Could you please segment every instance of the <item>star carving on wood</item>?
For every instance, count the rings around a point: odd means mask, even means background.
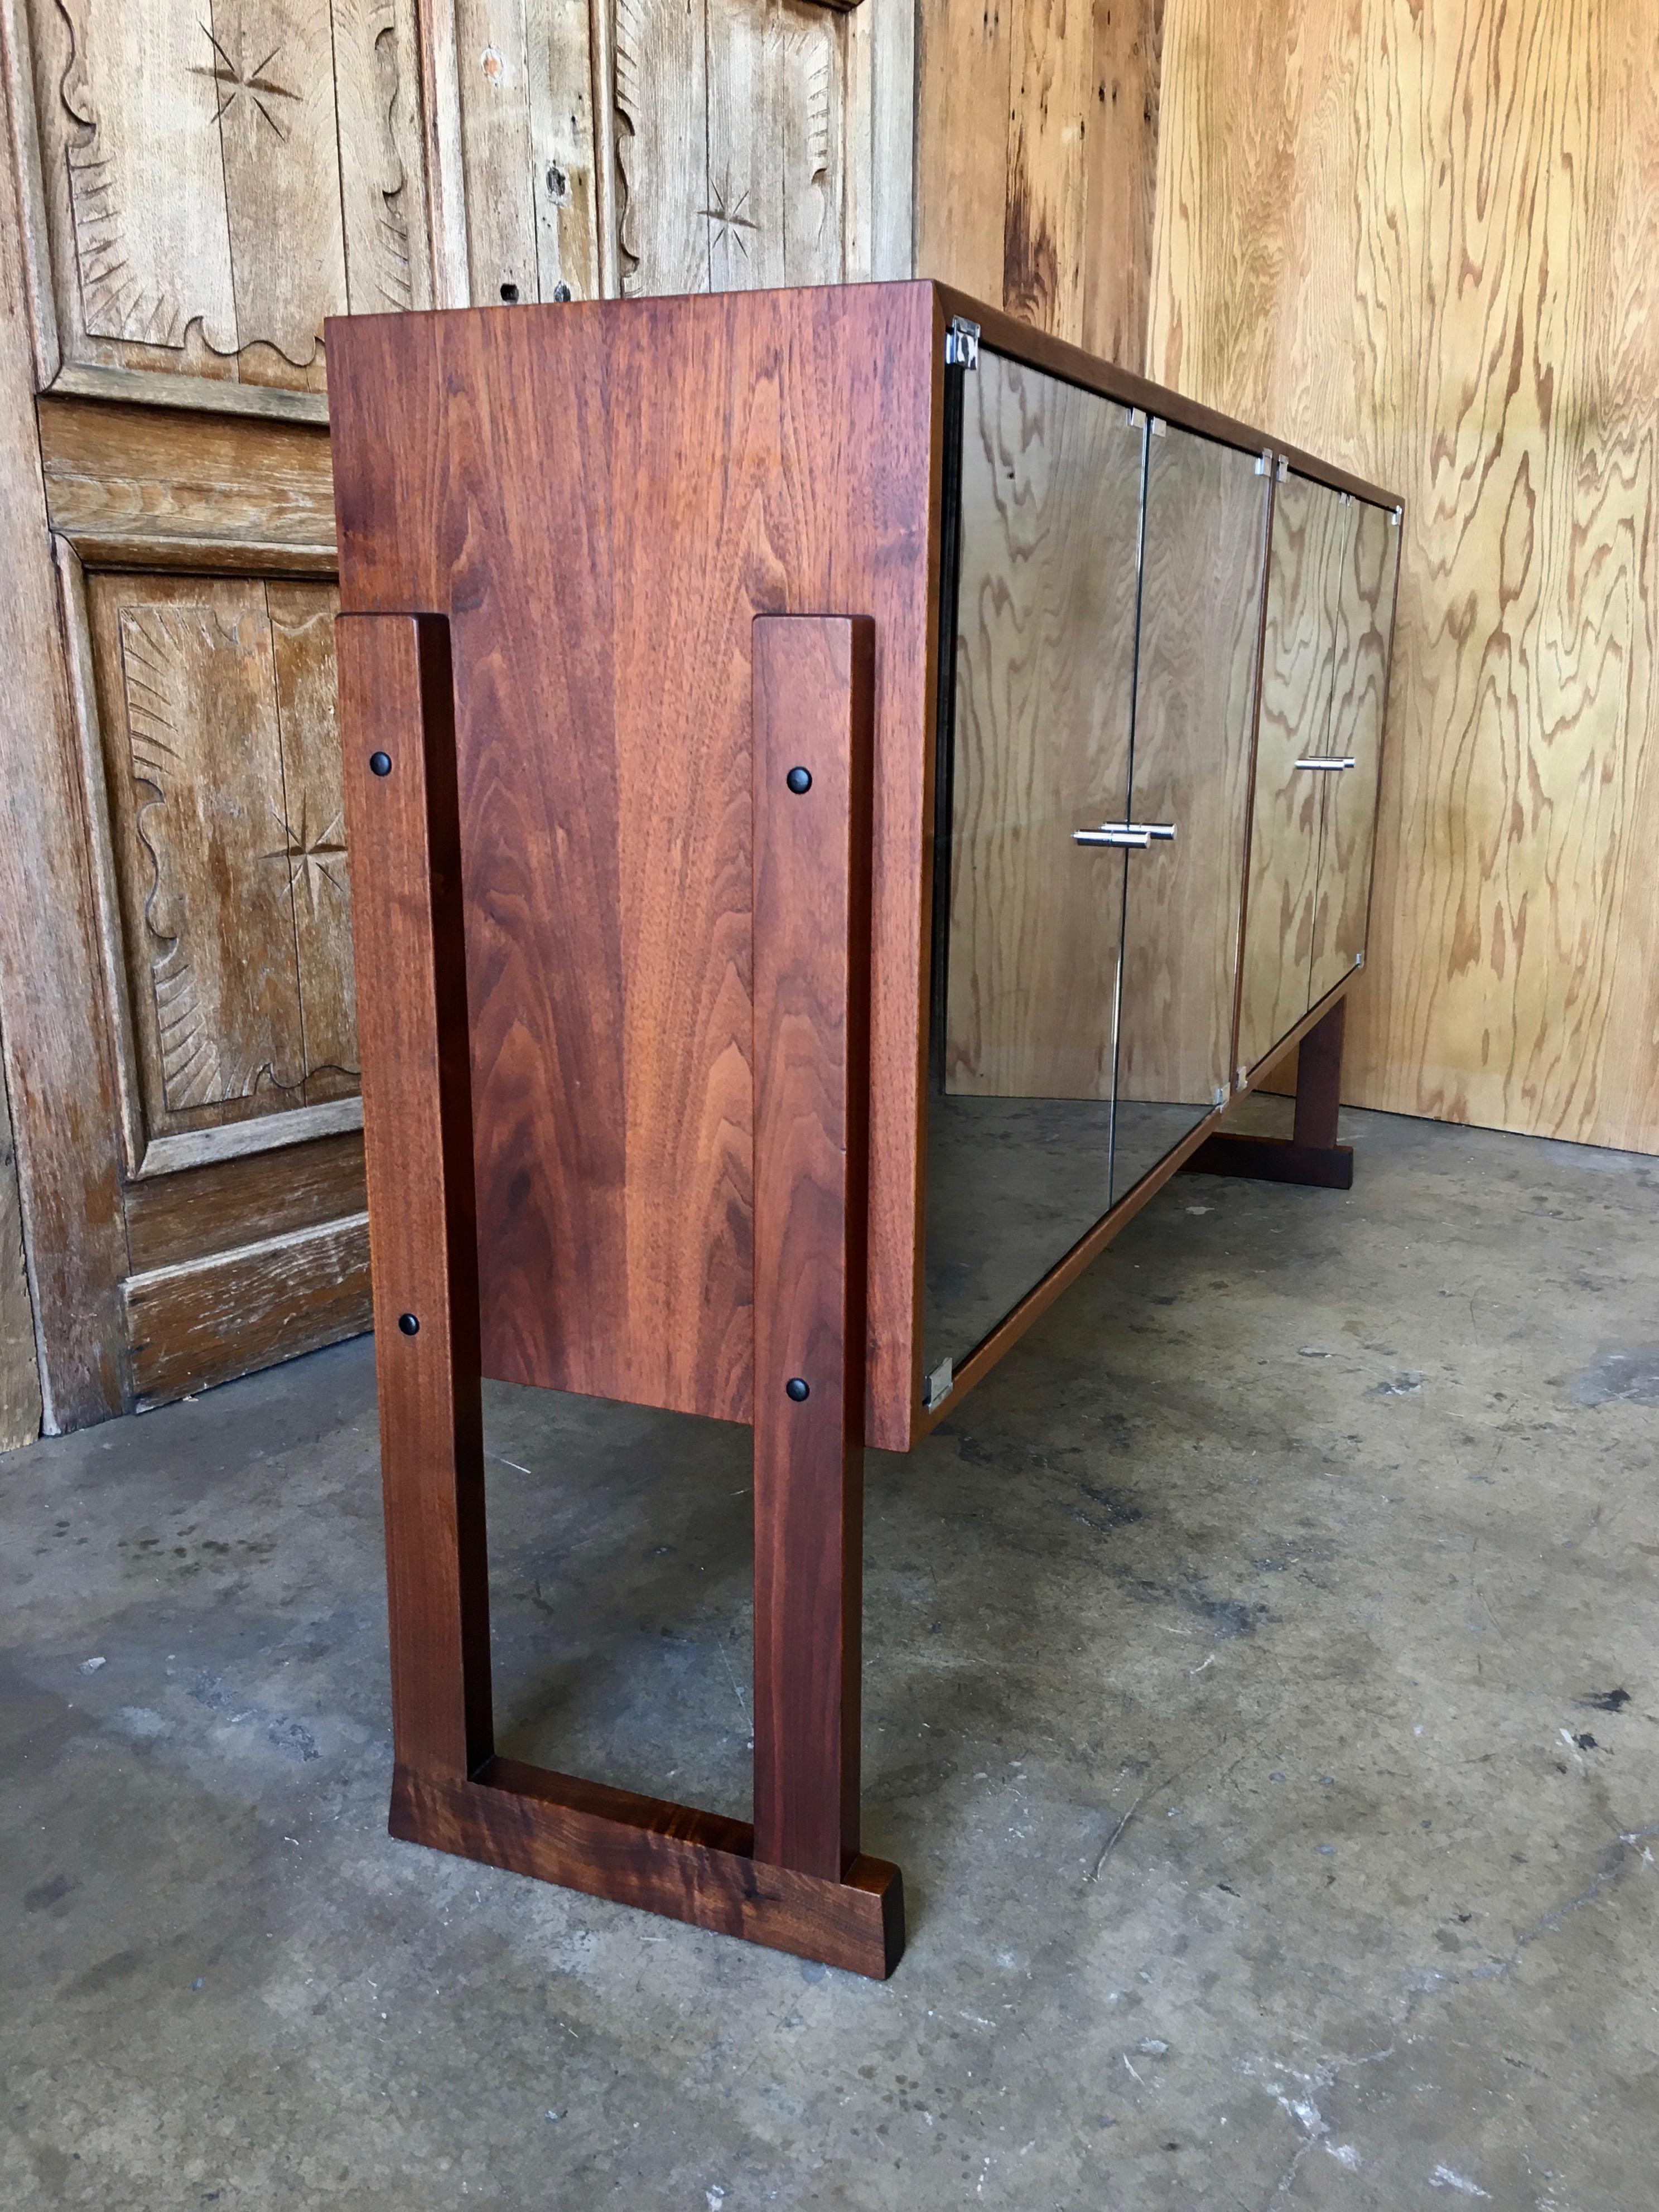
[[[757,232],[760,225],[741,213],[750,195],[745,189],[731,205],[726,204],[729,182],[724,186],[711,183],[710,195],[714,205],[699,211],[710,226],[710,246],[735,245],[746,260],[750,256],[743,232]]]
[[[302,795],[297,830],[277,808],[271,808],[284,843],[263,857],[285,862],[289,867],[290,891],[297,892],[302,877],[310,908],[314,915],[318,909],[319,879],[325,880],[343,898],[347,887],[341,869],[346,855],[341,815],[337,811],[321,830],[313,836],[308,828],[308,800]]]
[[[219,102],[213,119],[216,124],[232,106],[240,94],[246,93],[277,138],[284,140],[289,135],[267,102],[277,100],[297,101],[300,94],[275,82],[266,74],[282,50],[275,47],[251,70],[245,70],[240,63],[233,60],[206,24],[199,26],[213,50],[213,64],[192,65],[191,73],[209,77],[219,90]]]

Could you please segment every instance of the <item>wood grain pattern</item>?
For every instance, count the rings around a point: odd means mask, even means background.
[[[1084,224],[1084,288],[1079,340],[1090,352],[1139,371],[1145,364],[1156,203],[1159,86],[1165,0],[1094,0],[1094,67],[1085,132],[1086,204]]]
[[[1152,341],[1152,368],[1200,397],[1249,412],[1269,404],[1286,431],[1402,489],[1406,502],[1400,617],[1370,948],[1350,1037],[1348,1095],[1356,1103],[1647,1151],[1659,1149],[1659,969],[1646,952],[1659,930],[1653,849],[1659,828],[1652,393],[1659,379],[1653,177],[1659,173],[1659,15],[1561,0],[1470,12],[1384,0],[1358,12],[1283,0],[1246,12],[1199,0],[1170,13]]]
[[[133,1408],[141,1411],[360,1333],[370,1325],[369,1236],[367,1213],[362,1212],[128,1276],[122,1285]]]
[[[395,1773],[391,1829],[394,1835],[882,1980],[892,1972],[903,1951],[903,1889],[896,1867],[861,1856],[836,1881],[761,1863],[752,1854],[752,1832],[747,1824],[504,1759],[493,1759],[474,1781],[446,1783],[399,1767]]]
[[[341,729],[351,839],[362,855],[360,988],[365,1046],[365,1131],[386,1516],[394,1741],[399,1767],[438,1783],[463,1783],[493,1753],[477,1305],[477,1242],[474,1218],[453,690],[447,625],[431,617],[351,616],[337,623]],[[374,775],[369,760],[384,749],[391,773]]]
[[[1158,118],[1158,78],[1164,0],[988,0],[969,8],[920,0],[915,163],[915,269],[1135,370],[1142,368],[1152,260]]]
[[[94,577],[88,594],[127,979],[145,1134],[152,1138],[349,1096],[357,1087],[349,893],[333,717],[331,590],[319,585]]]
[[[1170,426],[1150,440],[1130,818],[1176,825],[1176,838],[1128,857],[1117,1070],[1120,1100],[1182,1102],[1208,1110],[1230,1085],[1269,483],[1250,455]]]
[[[50,264],[63,358],[259,386],[322,389],[321,323],[331,311],[425,306],[431,297],[413,0],[222,0],[199,14],[143,0],[95,9],[87,0],[26,0]]]
[[[615,0],[615,93],[623,195],[620,221],[622,289],[628,296],[837,282],[869,266],[872,188],[868,162],[873,77],[860,44],[868,32],[833,8],[790,0]]]
[[[999,0],[964,7],[950,0],[917,0],[917,104],[915,168],[916,275],[950,283],[971,297],[1001,303],[1007,204],[1009,121],[1014,25],[1012,7]]]
[[[346,844],[333,634],[336,595],[310,585],[272,582],[264,586],[278,722],[283,799],[282,848],[288,868],[307,1104],[353,1095],[359,1085],[349,874]]]
[[[345,1132],[305,1145],[250,1158],[215,1163],[131,1183],[123,1195],[131,1269],[139,1273],[200,1259],[236,1247],[314,1227],[366,1211],[362,1133]]]
[[[878,872],[872,1052],[884,1068],[872,1136],[871,1437],[902,1449],[913,1398],[927,764],[917,742],[931,699],[937,307],[930,287],[906,286],[358,320],[331,333],[343,604],[452,612],[469,882],[467,925],[486,1368],[491,1374],[738,1419],[750,1409],[750,648],[756,614],[846,608],[878,623]]]
[[[1073,844],[1073,829],[1124,817],[1128,804],[1143,433],[1109,402],[981,349],[978,370],[965,380],[960,578],[958,592],[945,1084],[948,1092],[995,1097],[1109,1097],[1122,880],[1121,856]]]
[[[15,1149],[9,1104],[0,1085],[0,1449],[13,1450],[34,1440],[41,1431],[42,1402],[33,1309],[27,1279]]]
[[[1085,167],[1085,136],[1094,83],[1095,25],[1092,0],[1017,0],[1011,88],[1001,300],[1011,313],[1037,326],[1080,337],[1084,320],[1085,231],[1090,189]]]
[[[1339,596],[1328,744],[1332,755],[1354,760],[1354,769],[1327,777],[1321,837],[1320,876],[1311,953],[1312,996],[1320,999],[1361,959],[1365,953],[1400,531],[1389,513],[1356,503],[1352,513]]]
[[[1255,1068],[1306,1012],[1310,1002],[1313,929],[1318,890],[1322,823],[1329,774],[1297,769],[1297,761],[1328,751],[1338,610],[1354,504],[1322,485],[1292,474],[1276,487],[1269,556],[1237,1054],[1240,1068]]]
[[[101,965],[91,861],[84,831],[80,749],[59,637],[58,596],[31,404],[37,359],[22,273],[29,263],[16,171],[9,160],[0,163],[0,503],[8,522],[0,546],[0,653],[9,674],[0,704],[0,1021],[42,1360],[43,1423],[48,1432],[100,1418],[119,1408],[124,1333],[117,1286],[126,1263],[119,1209],[118,1090],[101,1007]],[[5,144],[15,143],[8,85]]]
[[[50,524],[89,562],[253,572],[333,574],[336,563],[331,477],[326,428],[221,416],[183,415],[173,410],[47,396],[39,401],[38,421]]]
[[[754,1854],[758,1860],[835,1881],[858,1855],[868,1145],[871,836],[875,625],[866,617],[760,617],[755,625],[753,667],[754,1189]],[[811,787],[796,793],[787,778],[804,767]],[[792,1378],[807,1385],[799,1403],[787,1394]]]

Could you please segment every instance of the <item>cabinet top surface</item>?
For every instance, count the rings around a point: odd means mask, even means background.
[[[617,337],[673,360],[708,344],[757,310],[771,317],[799,312],[820,329],[827,319],[878,325],[896,313],[912,329],[914,314],[931,309],[939,346],[947,325],[958,318],[977,325],[982,344],[1042,371],[1243,450],[1271,453],[1296,472],[1379,506],[1402,510],[1401,496],[1284,439],[1270,429],[1245,422],[1043,331],[944,283],[926,278],[859,284],[465,308],[330,318],[326,340],[336,386],[365,341],[378,365],[429,360],[433,325],[491,325],[493,341],[532,355],[580,319],[613,325]]]

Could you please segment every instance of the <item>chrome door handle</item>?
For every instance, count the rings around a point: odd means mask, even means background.
[[[1300,757],[1293,763],[1297,769],[1340,771],[1353,768],[1358,764],[1355,757]]]
[[[1073,842],[1086,847],[1105,847],[1143,850],[1147,849],[1152,841],[1174,841],[1176,832],[1174,823],[1106,823],[1095,829],[1080,829],[1073,832]]]

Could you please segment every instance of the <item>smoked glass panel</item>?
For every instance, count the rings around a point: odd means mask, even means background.
[[[1128,795],[1145,424],[1119,405],[981,349],[976,370],[961,375],[959,576],[945,647],[954,653],[954,678],[939,762],[933,1048],[929,1089],[924,1367],[962,1360],[1102,1216],[1109,1204],[1116,988],[1124,890],[1121,851],[1076,844],[1073,831],[1125,817]]]
[[[1320,1000],[1351,971],[1364,953],[1383,717],[1400,535],[1389,510],[1356,501],[1341,578],[1328,744],[1331,756],[1352,761],[1353,767],[1324,773],[1325,801],[1318,892],[1313,936],[1311,1001]]]
[[[1242,1068],[1254,1068],[1305,1013],[1311,1001],[1312,953],[1325,786],[1334,772],[1298,767],[1299,761],[1328,755],[1339,607],[1356,504],[1326,487],[1291,474],[1277,487],[1270,554],[1246,913],[1237,1057]]]
[[[1175,831],[1127,854],[1112,1185],[1115,1202],[1189,1130],[1225,1101],[1230,1085],[1255,670],[1261,623],[1268,482],[1255,456],[1170,426],[1156,425],[1149,446],[1130,817],[1133,823]]]

